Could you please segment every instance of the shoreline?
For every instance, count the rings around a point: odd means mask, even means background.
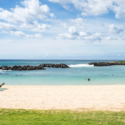
[[[2,88],[13,86],[16,87],[22,86],[26,86],[29,87],[27,86],[33,87],[34,86],[39,87],[37,86],[42,87],[42,86],[45,87],[52,87],[56,86],[59,87],[63,87],[67,86],[68,87],[73,86],[71,87],[83,86],[81,87],[88,86],[88,87],[95,86],[125,86],[125,82],[124,84],[113,84],[115,85],[111,84],[92,84],[86,85],[88,84],[78,85],[26,85],[28,84],[24,85],[4,85]]]
[[[4,91],[0,91],[0,108],[20,109],[28,109],[47,110],[79,110],[77,111],[86,110],[88,111],[93,110],[102,111],[106,110],[113,111],[125,111],[125,85],[78,85],[69,86],[71,85],[57,86],[58,85],[53,86],[25,85],[6,85],[1,88],[6,88],[8,89]]]

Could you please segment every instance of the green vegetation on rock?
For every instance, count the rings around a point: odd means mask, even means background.
[[[125,61],[119,61],[119,63],[125,63]]]
[[[79,112],[75,111],[65,111],[51,110],[45,111],[31,110],[13,109],[0,109],[0,125],[103,125],[125,125],[125,112],[118,112],[100,111],[83,111]]]

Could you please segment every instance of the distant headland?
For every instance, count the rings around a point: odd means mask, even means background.
[[[125,61],[121,61],[117,62],[118,61],[114,61],[110,62],[95,62],[89,63],[89,65],[100,66],[106,66],[119,65],[125,65]]]

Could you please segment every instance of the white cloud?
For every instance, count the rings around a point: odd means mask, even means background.
[[[88,36],[87,35],[87,33],[83,32],[81,32],[78,34],[82,37]]]
[[[74,39],[78,38],[79,34],[77,31],[76,27],[74,26],[70,26],[68,30],[68,33],[63,34],[59,34],[57,37],[57,38],[66,39]]]
[[[118,36],[116,37],[114,36],[113,37],[112,36],[110,37],[109,35],[108,37],[105,37],[105,40],[120,40],[121,38]],[[123,39],[123,38],[122,39]]]
[[[66,34],[59,34],[57,37],[57,38],[62,39],[75,39],[77,37],[72,36],[74,35]]]
[[[23,38],[21,37],[30,38],[39,38],[43,36],[40,34],[29,35],[24,33],[25,32],[19,31],[11,31],[6,34],[8,34],[13,35],[19,37]]]
[[[32,37],[34,37],[38,38],[43,37],[42,34],[36,34]]]
[[[112,38],[108,36],[109,37],[104,38],[107,40],[112,40]]]
[[[84,20],[81,18],[77,18],[75,19],[71,19],[70,22],[76,24],[77,26],[81,26],[83,24]]]
[[[97,20],[89,19],[78,18],[74,19],[70,19],[64,22],[61,22],[61,24],[66,24],[67,28],[66,26],[65,29],[58,33],[57,38],[58,39],[65,39],[66,42],[66,39],[71,40],[82,40],[84,42],[100,42],[107,37],[107,25],[110,25],[108,24],[102,25],[102,22],[105,22],[105,20]]]
[[[99,41],[100,42],[102,40],[101,35],[101,33],[94,33],[96,34],[89,35],[84,37],[83,39],[91,41]]]
[[[30,37],[21,31],[11,31],[10,34],[13,35],[20,37]]]
[[[104,40],[107,41],[113,41],[123,40],[125,39],[124,34],[124,25],[120,23],[119,23],[115,20],[111,21],[113,20],[108,21],[110,20],[100,18],[96,19],[88,19],[78,18],[74,19],[71,19],[58,22],[65,28],[57,31],[59,31],[57,37],[57,39],[65,39],[66,42],[66,39],[71,40],[83,40],[85,42],[100,42]],[[113,22],[113,26],[112,24]],[[60,28],[62,28],[61,26]],[[117,32],[117,36],[116,34]]]
[[[68,28],[67,24],[65,23],[60,23],[61,26],[63,26],[63,28]]]
[[[40,0],[23,0],[25,1],[21,2],[24,7],[21,7],[17,5],[15,8],[11,9],[11,11],[5,10],[1,8],[0,11],[0,19],[2,19],[9,22],[14,23],[31,23],[33,19],[34,20],[38,19],[42,20],[45,20],[47,15],[49,15],[53,16],[51,13],[50,15],[49,8],[47,5],[40,5],[42,4],[38,1]]]
[[[5,32],[6,30],[8,34],[14,35],[20,37],[35,37],[35,35],[26,35],[24,32],[28,30],[28,31],[41,32],[45,31],[46,29],[50,28],[50,25],[46,23],[41,22],[43,21],[47,21],[49,17],[54,17],[54,14],[49,12],[51,11],[50,10],[48,6],[46,5],[41,4],[39,0],[24,0],[21,2],[22,6],[15,5],[17,6],[15,8],[11,8],[11,10],[6,10],[2,8],[0,8],[0,20],[2,20],[2,22],[0,22],[0,27],[1,33]],[[18,29],[20,31],[15,31]],[[4,23],[7,22],[9,23]],[[11,31],[13,32],[8,32]]]
[[[71,10],[70,6],[68,5],[64,5],[63,8],[65,8],[67,10]]]
[[[16,26],[12,25],[12,24],[0,22],[0,29],[2,30],[6,30],[15,31],[16,30]]]
[[[113,24],[112,24],[108,26],[110,32],[119,33],[123,32],[123,27],[120,27]]]
[[[70,26],[68,30],[71,35],[79,35],[75,26],[71,26],[71,28]]]
[[[36,28],[34,28],[31,30],[38,32],[39,31],[40,32],[44,31],[49,28],[50,28],[50,25],[46,24],[41,24],[43,25],[39,24],[36,24]]]
[[[68,0],[48,0],[51,2],[59,3],[64,4],[68,3]],[[70,3],[70,0],[69,1]]]
[[[50,16],[53,17],[54,17],[54,13],[50,13]]]
[[[71,26],[70,28],[69,26],[68,33],[62,34],[60,34],[56,37],[59,39],[79,39],[86,40],[91,42],[92,40],[92,42],[99,41],[99,43],[102,39],[102,37],[101,33],[92,33],[94,34],[90,33],[82,32],[78,32],[75,26]]]
[[[113,7],[112,5],[112,9],[116,14],[116,18],[118,18],[125,17],[125,1],[123,0],[112,0],[114,3]]]
[[[110,9],[111,10],[114,11],[116,15],[116,19],[117,18],[125,17],[125,0],[49,0],[49,1],[62,4],[62,6],[64,6],[68,4],[69,6],[69,4],[73,4],[75,8],[80,10],[83,12],[81,13],[83,16],[96,15],[100,15],[108,13]]]
[[[30,31],[41,32],[45,31],[46,29],[50,28],[50,25],[46,24],[40,24],[36,21],[35,21],[31,24],[24,23],[19,27],[29,29]]]

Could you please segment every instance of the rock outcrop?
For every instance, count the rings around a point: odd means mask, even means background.
[[[97,62],[89,63],[89,65],[100,66],[106,66],[119,65],[125,65],[125,63],[122,63],[114,61],[112,62]]]
[[[65,64],[41,64],[38,66],[28,66],[30,65],[24,66],[17,66],[17,65],[10,67],[12,66],[1,66],[0,69],[5,70],[15,70],[19,71],[24,70],[45,70],[45,67],[60,68],[70,68]]]
[[[39,66],[46,67],[59,68],[68,68],[70,67],[65,64],[42,64]]]

